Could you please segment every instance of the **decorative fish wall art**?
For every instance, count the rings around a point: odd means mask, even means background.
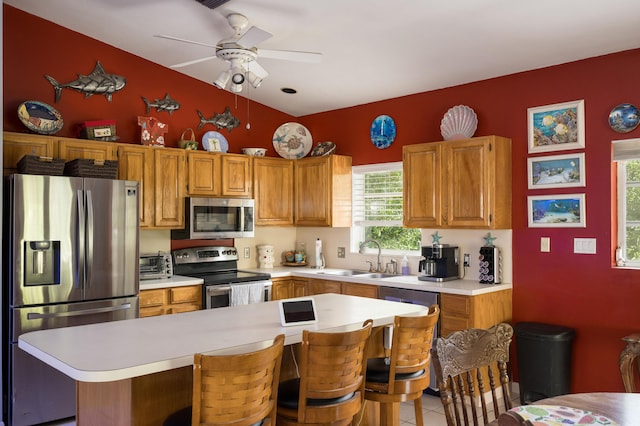
[[[108,101],[111,102],[113,93],[124,88],[126,84],[126,79],[118,75],[106,73],[100,62],[98,61],[93,71],[87,75],[78,74],[77,80],[62,84],[58,83],[55,79],[46,74],[45,77],[53,86],[55,90],[55,102],[58,102],[62,93],[62,89],[69,88],[85,94],[85,99],[95,94],[104,94]]]
[[[170,115],[176,110],[180,109],[180,104],[169,96],[167,92],[165,97],[161,99],[155,99],[155,101],[151,102],[143,96],[141,97],[146,105],[146,114],[149,114],[151,108],[155,107],[157,112],[167,111]]]
[[[205,124],[211,124],[215,125],[219,129],[226,128],[229,132],[233,129],[239,126],[240,122],[239,119],[232,115],[229,107],[227,106],[223,114],[215,113],[211,118],[205,118],[203,114],[200,110],[196,110],[200,118],[200,122],[197,129],[201,129]]]

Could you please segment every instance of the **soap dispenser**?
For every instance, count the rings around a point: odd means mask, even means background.
[[[402,260],[401,267],[401,271],[402,275],[409,275],[410,271],[409,270],[408,260],[407,256],[404,256]]]

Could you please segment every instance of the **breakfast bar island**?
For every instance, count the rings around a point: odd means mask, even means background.
[[[338,294],[322,294],[314,296],[318,319],[316,324],[285,327],[281,326],[277,301],[185,313],[177,315],[161,316],[31,332],[20,336],[18,347],[77,381],[77,409],[76,424],[80,426],[123,425],[163,425],[170,415],[191,405],[193,354],[224,354],[250,352],[268,345],[277,334],[285,334],[285,346],[300,343],[303,329],[326,332],[351,330],[360,327],[366,319],[372,319],[374,328],[392,324],[394,316],[424,313],[428,308],[424,306]],[[285,350],[285,356],[291,356],[292,351]],[[288,374],[285,368],[281,374]]]

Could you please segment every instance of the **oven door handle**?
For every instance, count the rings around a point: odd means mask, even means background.
[[[222,294],[230,292],[231,287],[228,285],[208,285],[210,286],[206,286],[206,292],[207,296],[210,296],[216,294]]]

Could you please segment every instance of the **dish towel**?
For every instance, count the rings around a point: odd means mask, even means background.
[[[264,298],[263,294],[264,290],[264,283],[249,283],[247,284],[237,284],[231,285],[230,296],[230,306],[242,305],[263,302]]]

